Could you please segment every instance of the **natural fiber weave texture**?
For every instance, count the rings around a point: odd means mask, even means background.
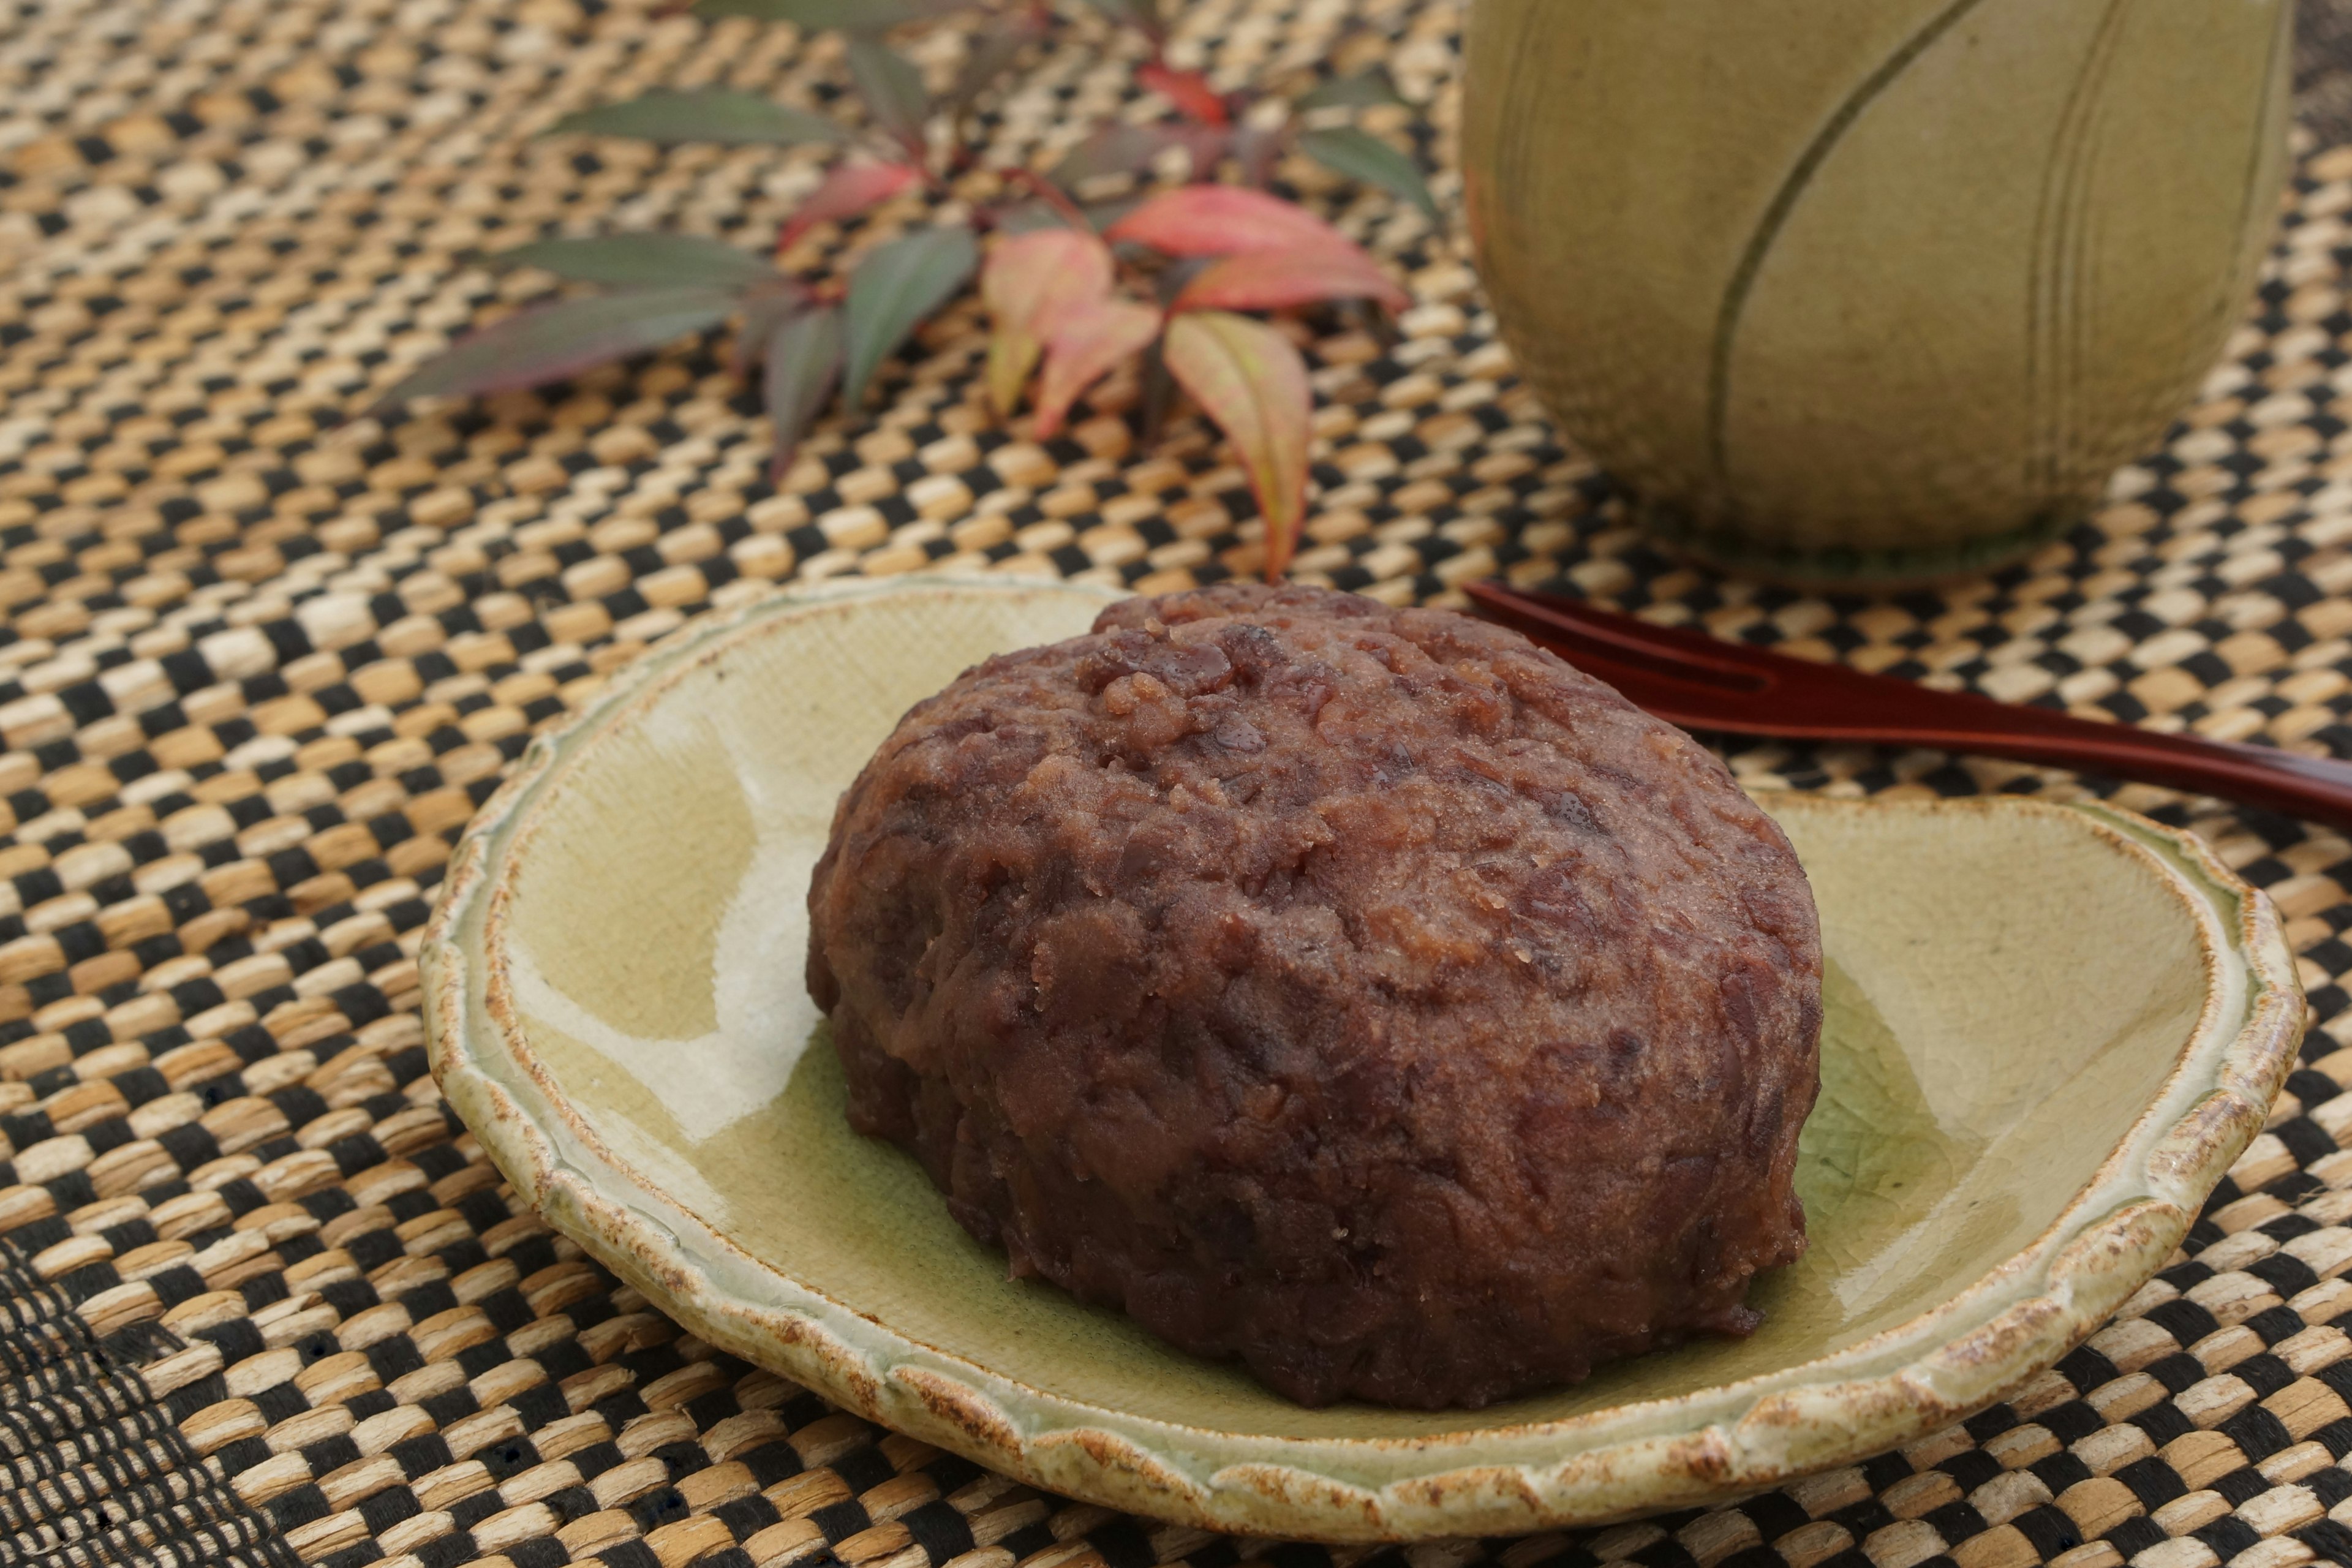
[[[452,840],[533,730],[557,721],[655,636],[778,578],[932,565],[1072,572],[1156,588],[1254,568],[1258,551],[1245,489],[1196,422],[1148,452],[1120,417],[1132,384],[1114,384],[1068,438],[1039,446],[982,411],[969,308],[940,321],[885,388],[886,406],[828,423],[777,489],[763,479],[763,438],[719,343],[698,344],[557,390],[428,413],[383,427],[335,423],[494,296],[538,286],[467,268],[463,254],[547,234],[664,225],[759,242],[814,180],[805,157],[532,139],[562,111],[652,85],[717,81],[834,100],[843,79],[832,42],[804,47],[784,28],[661,16],[600,0],[194,0],[22,6],[0,27],[0,1563],[1142,1568],[1266,1558],[1285,1568],[1369,1555],[1227,1541],[1039,1497],[847,1415],[681,1336],[626,1289],[521,1212],[425,1075],[414,948]],[[1338,217],[1408,272],[1418,299],[1401,342],[1332,328],[1315,342],[1323,491],[1301,571],[1396,600],[1494,572],[2008,700],[2352,753],[2352,149],[2306,159],[2258,314],[2165,450],[2116,480],[2111,503],[2024,569],[1945,593],[1826,602],[1721,582],[1661,559],[1626,527],[1608,485],[1562,448],[1523,395],[1453,244],[1383,197],[1349,195]],[[2352,849],[2339,837],[2150,790],[2120,797],[2195,826],[2292,921],[2318,1023],[2271,1128],[2239,1165],[2179,1261],[2086,1347],[2008,1405],[1900,1452],[1727,1509],[1568,1538],[1368,1554],[1420,1568],[1633,1561],[1651,1568],[2293,1568],[2317,1556],[2352,1563]],[[1454,0],[1204,0],[1186,5],[1181,57],[1231,81],[1382,55],[1448,124]],[[1749,746],[1736,758],[1747,776],[1839,791],[2078,790],[2071,779],[1931,755]],[[998,160],[1043,156],[1118,110],[1126,73],[1098,37],[1040,60],[994,121]],[[918,215],[807,241],[805,260]],[[1372,35],[1327,59],[1349,21]]]

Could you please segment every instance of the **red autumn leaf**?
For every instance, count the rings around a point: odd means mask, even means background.
[[[1336,250],[1321,247],[1292,250],[1248,252],[1218,259],[1191,279],[1171,307],[1178,311],[1204,309],[1275,310],[1339,299],[1369,299],[1394,311],[1407,308],[1411,298],[1360,249]]]
[[[1053,330],[1045,350],[1045,369],[1037,401],[1036,437],[1046,440],[1060,432],[1072,402],[1122,361],[1144,350],[1160,332],[1162,319],[1158,310],[1128,300],[1104,299],[1063,315]]]
[[[1137,82],[1146,89],[1159,92],[1188,118],[1208,125],[1220,126],[1229,124],[1230,115],[1226,101],[1201,73],[1177,70],[1157,60],[1146,64],[1136,72]]]
[[[1265,522],[1265,573],[1269,580],[1278,579],[1289,563],[1305,517],[1312,397],[1306,367],[1296,348],[1275,328],[1253,318],[1205,310],[1175,317],[1168,327],[1163,351],[1170,372],[1230,439],[1248,475]]]
[[[1009,416],[1015,407],[1045,345],[1064,318],[1098,304],[1109,296],[1114,266],[1108,247],[1093,235],[1068,228],[1045,228],[999,239],[991,251],[982,275],[982,295],[994,320],[988,369],[990,397],[1001,415]]]
[[[1194,184],[1160,194],[1144,203],[1105,231],[1107,240],[1139,242],[1174,256],[1223,255],[1267,250],[1283,251],[1307,248],[1355,251],[1359,248],[1337,229],[1295,205],[1259,191],[1229,184]]]
[[[817,224],[842,219],[861,213],[921,182],[921,170],[908,164],[862,163],[845,163],[832,172],[790,216],[778,239],[777,251],[781,254]]]

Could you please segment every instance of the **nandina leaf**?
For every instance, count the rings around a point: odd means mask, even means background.
[[[1058,318],[1047,341],[1044,374],[1039,390],[1035,434],[1040,440],[1059,433],[1072,402],[1120,363],[1149,346],[1158,337],[1163,317],[1156,309],[1127,300],[1101,298]]]
[[[616,135],[671,143],[700,141],[734,144],[793,144],[818,142],[841,142],[849,140],[849,131],[823,117],[751,93],[728,89],[664,90],[567,115],[551,127],[551,132]]]
[[[1136,124],[1120,122],[1104,126],[1078,143],[1055,165],[1047,177],[1066,190],[1074,190],[1087,180],[1140,172],[1170,148],[1182,143],[1177,127],[1164,124]]]
[[[1355,75],[1327,80],[1297,100],[1294,108],[1302,110],[1337,107],[1361,107],[1408,104],[1384,68],[1375,67]]]
[[[682,286],[741,289],[778,276],[771,265],[757,255],[718,240],[695,236],[650,233],[629,233],[593,237],[549,239],[526,245],[486,258],[488,264],[499,268],[537,267],[571,279],[615,287]]]
[[[1319,301],[1345,299],[1370,299],[1395,311],[1409,306],[1410,297],[1361,250],[1315,247],[1293,250],[1248,252],[1218,259],[1190,280],[1174,300],[1172,309],[1276,310]]]
[[[866,256],[852,277],[846,300],[847,404],[859,404],[882,360],[904,342],[919,325],[966,284],[979,264],[976,237],[967,226],[926,228],[880,247]]]
[[[1174,127],[1177,141],[1188,150],[1191,179],[1197,182],[1209,179],[1236,137],[1236,132],[1227,126],[1204,123],[1185,122]]]
[[[1099,235],[1137,208],[1145,197],[1131,193],[1125,195],[1087,204],[1081,209],[1081,214],[1094,231]]]
[[[1156,40],[1164,35],[1164,26],[1159,15],[1156,0],[1089,0],[1094,6],[1115,21],[1136,26]]]
[[[1342,127],[1305,132],[1298,137],[1300,149],[1335,173],[1376,186],[1415,205],[1434,221],[1439,216],[1437,205],[1419,169],[1408,156],[1387,142],[1356,127]]]
[[[1009,417],[1017,408],[1022,396],[1043,355],[1044,344],[1034,334],[1024,330],[1000,327],[992,334],[986,365],[986,384],[991,405],[1001,417]]]
[[[769,335],[788,318],[811,307],[811,294],[795,280],[781,273],[772,273],[767,280],[755,286],[743,296],[744,319],[731,357],[737,373],[745,374],[763,355]]]
[[[780,235],[776,247],[779,254],[787,249],[809,229],[818,224],[855,216],[921,182],[922,171],[908,164],[856,162],[844,164],[833,171],[791,215]]]
[[[925,127],[931,107],[919,70],[908,59],[873,37],[858,35],[851,37],[846,50],[853,78],[877,124],[919,160],[926,148]]]
[[[1200,72],[1176,70],[1157,60],[1143,65],[1135,74],[1138,85],[1164,96],[1184,116],[1204,124],[1222,127],[1231,122],[1227,102]]]
[[[1318,247],[1352,251],[1354,244],[1327,223],[1293,204],[1263,192],[1228,184],[1197,184],[1156,195],[1105,231],[1111,241],[1137,241],[1178,257]]]
[[[703,17],[748,16],[763,20],[790,22],[807,31],[840,30],[875,34],[907,22],[938,16],[955,9],[963,0],[699,0],[692,6],[693,14]]]
[[[1291,127],[1287,123],[1276,127],[1243,126],[1233,132],[1230,151],[1238,168],[1240,182],[1248,187],[1264,187],[1271,181],[1275,166],[1290,134]]]
[[[950,116],[960,116],[983,91],[1012,67],[1023,50],[1044,37],[1048,30],[1045,14],[1031,8],[1007,23],[989,28],[972,43],[955,80],[940,106]]]
[[[1063,226],[1005,237],[992,246],[982,287],[984,300],[1001,323],[1050,331],[1051,321],[1040,322],[1040,315],[1096,302],[1108,294],[1113,280],[1113,260],[1108,246],[1097,236]]]
[[[1305,514],[1312,397],[1306,367],[1295,347],[1276,329],[1253,318],[1205,310],[1179,316],[1170,322],[1162,348],[1170,372],[1230,439],[1248,475],[1265,521],[1265,572],[1269,580],[1277,579],[1288,565]]]
[[[788,316],[769,329],[764,346],[764,395],[773,435],[770,474],[780,479],[808,426],[832,393],[843,372],[846,346],[841,310],[825,304]]]
[[[703,286],[645,289],[562,300],[526,309],[459,340],[383,395],[371,412],[379,412],[409,398],[429,395],[470,395],[527,387],[560,380],[595,364],[645,351],[718,323],[736,307],[734,293]]]
[[[1172,309],[1176,300],[1194,278],[1215,263],[1213,258],[1183,258],[1174,259],[1160,270],[1153,280],[1158,298],[1163,309]]]
[[[1112,287],[1113,263],[1108,246],[1093,235],[1064,227],[1041,229],[1002,238],[992,247],[981,280],[982,299],[994,319],[987,376],[992,401],[1002,416],[1011,416],[1047,341],[1062,319],[1105,300]]]
[[[1013,203],[995,209],[995,230],[1007,237],[1069,226],[1067,218],[1053,202],[1041,198]]]

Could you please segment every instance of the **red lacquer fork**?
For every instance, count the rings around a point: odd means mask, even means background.
[[[1930,747],[2080,770],[2200,793],[2352,830],[2352,763],[2090,721],[1769,652],[1491,582],[1472,582],[1465,590],[1486,616],[1520,631],[1658,716],[1686,729],[1816,740]]]

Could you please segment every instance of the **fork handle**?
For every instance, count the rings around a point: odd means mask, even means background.
[[[1994,755],[2028,763],[2073,768],[2213,795],[2352,831],[2352,763],[2279,750],[2154,731],[2122,723],[2096,722],[2046,710],[2014,706],[1972,695],[1915,689],[1906,712],[1805,729],[1811,738],[1916,745]],[[1790,734],[1792,729],[1759,723],[1748,732]]]
[[[1944,691],[1835,663],[1817,663],[1716,639],[1694,630],[1654,626],[1529,591],[1475,581],[1465,588],[1483,612],[1525,633],[1570,660],[1626,666],[1633,691],[1658,714],[1689,729],[1822,741],[1919,746],[2089,771],[2243,802],[2352,832],[2352,763],[2075,718],[2050,709],[2011,705],[1973,693]]]

